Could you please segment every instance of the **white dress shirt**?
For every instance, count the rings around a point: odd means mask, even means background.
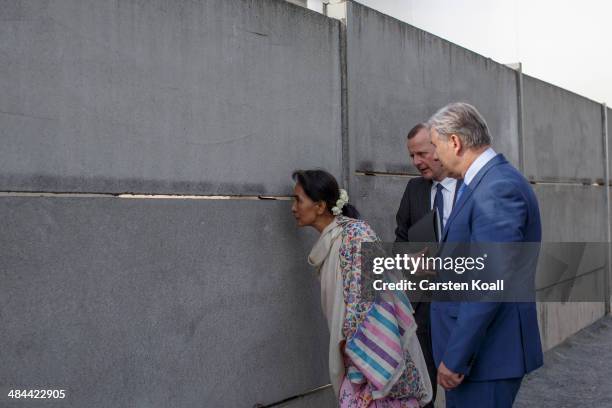
[[[443,222],[445,226],[452,211],[453,201],[455,193],[457,180],[453,178],[447,177],[439,182],[434,180],[431,188],[430,197],[430,209],[433,209],[434,202],[438,184],[442,184],[442,193],[444,206],[443,211]]]
[[[498,154],[490,147],[480,154],[467,170],[463,180],[466,185],[469,186],[471,182],[476,175],[490,160],[494,158]]]

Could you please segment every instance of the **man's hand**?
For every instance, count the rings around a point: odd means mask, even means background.
[[[444,389],[449,390],[454,388],[458,386],[462,382],[464,378],[463,374],[454,373],[445,366],[444,362],[441,362],[438,368],[437,379],[438,384],[440,384]]]
[[[437,273],[433,270],[428,270],[424,268],[425,264],[423,264],[414,271],[411,272],[412,275],[419,278],[426,278],[435,277]],[[410,255],[410,257],[415,258],[425,257],[429,251],[429,247],[426,247],[420,251]]]

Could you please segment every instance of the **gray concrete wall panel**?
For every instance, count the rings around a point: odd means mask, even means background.
[[[606,193],[604,187],[560,184],[537,184],[534,189],[538,197],[542,221],[543,241],[552,242],[603,242],[607,241],[606,210]]]
[[[383,241],[390,242],[395,241],[396,214],[406,186],[410,178],[399,176],[371,176],[355,175],[352,181],[353,188],[351,191],[350,198],[355,204],[364,219],[369,222],[379,236]]]
[[[593,323],[605,315],[605,308],[603,302],[547,302],[545,303],[538,303],[538,318],[543,349],[546,351],[561,343],[570,336]]]
[[[605,189],[601,187],[589,186],[554,184],[539,184],[534,187],[539,200],[543,231],[543,241],[554,242],[593,242],[606,241],[606,223],[601,221],[606,218],[606,204]],[[547,302],[538,304],[538,314],[543,348],[547,350],[559,344],[568,337],[605,315],[604,302]],[[588,276],[581,279],[587,283],[597,280],[599,276]]]
[[[572,243],[589,242],[605,242],[607,238],[606,211],[606,192],[604,187],[561,184],[539,184],[534,187],[539,200],[544,242],[568,242]],[[545,246],[540,255],[540,268],[558,268],[554,266],[559,261],[571,266],[563,273],[568,275],[559,276],[557,269],[538,275],[537,288],[548,288],[545,293],[548,299],[567,294],[572,298],[574,293],[589,294],[589,300],[603,299],[604,275],[606,268],[605,252],[599,247],[582,247],[576,244],[565,246]],[[549,286],[554,282],[564,281],[576,277],[572,284]],[[547,278],[557,276],[552,282]]]
[[[524,127],[525,173],[528,178],[541,181],[597,182],[604,183],[605,153],[602,131],[601,105],[578,95],[525,75],[524,80]]]
[[[137,200],[110,198],[46,198],[0,197],[0,357],[0,401],[5,401],[9,388],[66,388],[66,400],[46,400],[49,407],[238,407],[283,400],[328,383],[327,360],[328,336],[319,301],[319,283],[305,261],[316,234],[296,229],[290,213],[289,202],[221,200]]]
[[[224,194],[284,194],[288,192],[287,174],[298,167],[324,167],[339,176],[341,167],[339,22],[280,0],[137,1],[53,0],[42,2],[2,2],[0,32],[0,164],[0,190],[25,191],[134,192]]]
[[[518,144],[518,122],[517,79],[515,71],[447,41],[351,1],[348,7],[347,32],[348,98],[351,169],[355,170],[418,174],[417,170],[411,165],[405,147],[406,135],[412,126],[427,119],[441,107],[451,102],[460,101],[470,102],[478,108],[487,120],[494,142],[494,147],[517,166],[519,161]]]

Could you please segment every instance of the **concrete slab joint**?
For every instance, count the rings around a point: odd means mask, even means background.
[[[340,20],[344,24],[346,24],[347,12],[347,0],[324,0],[324,12],[326,16]]]
[[[608,109],[606,103],[602,103],[602,134],[604,142],[605,168],[605,174],[606,200],[607,228],[607,241],[608,243],[612,242],[612,224],[610,178],[610,157],[609,134],[608,130],[609,124]],[[605,282],[605,314],[610,316],[612,307],[612,299],[611,295],[612,289],[612,266],[610,260],[612,260],[612,249],[610,245],[608,245],[608,269]]]
[[[306,7],[307,7],[307,0],[285,0],[288,2],[299,6]]]

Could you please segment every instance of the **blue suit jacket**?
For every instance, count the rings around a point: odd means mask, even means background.
[[[520,377],[542,365],[543,359],[535,302],[514,303],[488,302],[433,302],[431,308],[432,337],[434,357],[437,366],[443,361],[448,368],[454,372],[466,374],[466,380],[482,381]],[[485,165],[475,176],[457,201],[443,233],[443,242],[541,242],[541,225],[537,200],[529,182],[499,153]]]

